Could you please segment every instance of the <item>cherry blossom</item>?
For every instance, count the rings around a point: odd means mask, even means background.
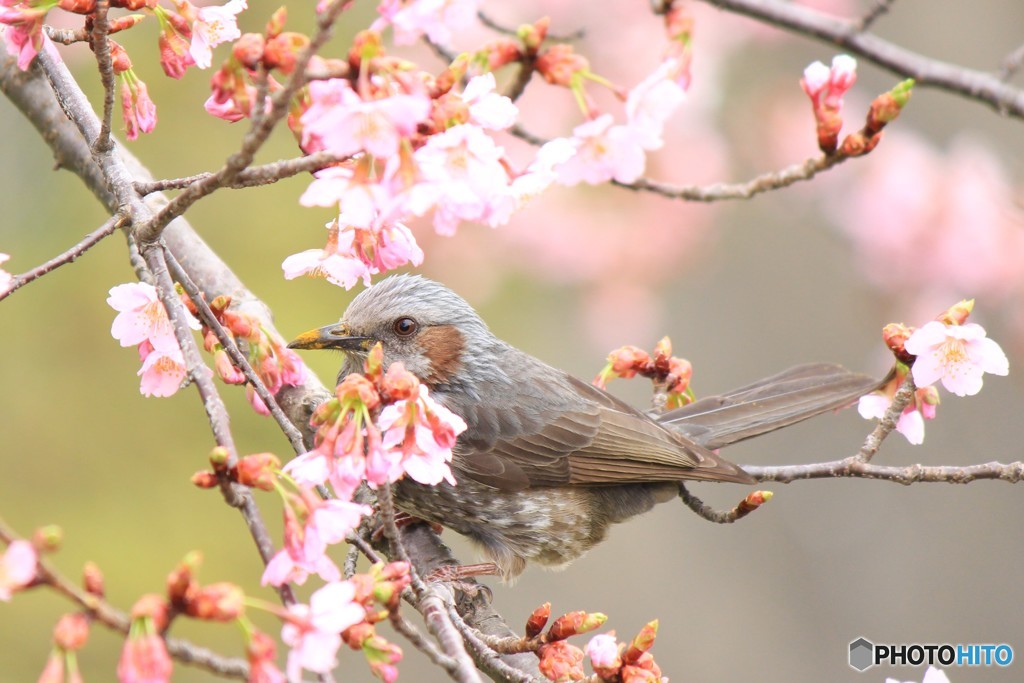
[[[1009,370],[1007,357],[997,343],[987,337],[984,328],[974,323],[959,325],[945,325],[937,321],[931,321],[914,332],[905,343],[906,351],[918,357],[911,368],[917,386],[926,387],[940,380],[946,389],[959,396],[975,395],[983,386],[983,373],[1007,375]]]
[[[383,0],[377,9],[381,16],[370,28],[378,31],[390,23],[394,30],[394,42],[399,45],[413,44],[424,34],[432,41],[446,46],[450,44],[453,34],[471,27],[475,20],[480,0]]]
[[[281,638],[291,649],[288,656],[287,667],[288,680],[293,682],[300,681],[303,668],[318,673],[328,673],[336,664],[336,653],[341,644],[341,632],[365,619],[366,609],[355,600],[355,587],[350,581],[336,581],[327,584],[312,594],[308,605],[294,605],[289,607],[290,619],[282,628]]]
[[[187,375],[187,370],[181,350],[177,347],[176,342],[173,348],[155,349],[149,340],[145,340],[139,346],[140,356],[143,363],[137,374],[141,377],[140,386],[140,392],[145,396],[167,397],[176,393]]]
[[[121,83],[120,92],[122,107],[122,113],[125,123],[127,140],[134,140],[138,138],[139,132],[148,133],[154,131],[157,121],[156,107],[148,93],[148,89],[145,83],[135,75],[133,70],[129,69],[119,76]]]
[[[489,72],[470,79],[461,95],[461,100],[467,105],[469,110],[470,122],[483,128],[493,130],[505,130],[513,125],[518,115],[518,109],[511,99],[496,92],[496,82],[493,73]]]
[[[196,63],[190,52],[190,40],[192,33],[192,29],[188,22],[180,15],[157,6],[152,9],[159,20],[161,31],[158,41],[161,66],[167,76],[177,79],[181,79],[188,67]]]
[[[133,620],[132,633],[125,641],[117,667],[117,673],[120,683],[161,683],[170,681],[173,665],[167,650],[165,641],[153,629],[152,625],[139,625],[139,620]]]
[[[609,113],[574,128],[572,142],[577,151],[572,157],[557,167],[560,182],[571,186],[579,183],[600,184],[614,179],[619,182],[631,183],[641,176],[645,166],[645,156],[643,144],[647,140],[632,127],[613,125],[613,118]]]
[[[422,95],[398,94],[378,99],[363,100],[344,79],[332,79],[311,84],[309,94],[311,105],[302,116],[303,146],[328,150],[340,155],[350,155],[363,151],[378,157],[386,158],[397,155],[401,141],[415,133],[417,125],[429,116],[431,104],[429,99]]]
[[[155,287],[147,283],[127,283],[110,288],[107,303],[119,313],[112,324],[111,334],[124,347],[136,345],[148,340],[154,349],[169,352],[179,349],[165,308],[158,297]],[[197,320],[186,311],[184,311],[186,321],[191,328],[198,330],[200,326]]]
[[[38,560],[38,553],[32,544],[25,540],[14,540],[8,546],[0,560],[0,600],[9,601],[14,593],[30,584],[35,579]]]
[[[663,145],[662,134],[665,122],[685,99],[685,92],[676,79],[680,66],[679,59],[671,58],[662,63],[655,71],[630,91],[626,103],[626,112],[629,125],[635,132],[639,143],[644,149],[651,150],[658,149]]]
[[[43,33],[43,25],[47,12],[54,4],[43,3],[37,6],[5,0],[0,6],[4,7],[0,12],[0,27],[8,54],[16,58],[18,68],[24,71],[28,69],[35,57],[41,49],[46,49],[56,57],[57,53],[50,40]]]
[[[619,649],[619,645],[613,633],[595,635],[590,640],[585,648],[586,655],[590,658],[591,666],[600,677],[610,679],[621,669],[622,665]]]
[[[505,152],[480,127],[470,124],[460,124],[431,137],[414,155],[425,185],[430,188],[436,199],[434,226],[439,235],[452,235],[461,221],[467,220],[487,223],[493,227],[506,222],[517,205],[509,190],[509,176],[501,162]]]
[[[338,581],[341,577],[340,572],[335,564],[323,553],[327,544],[318,542],[306,543],[306,529],[300,520],[295,507],[298,503],[293,499],[286,499],[283,511],[285,521],[284,536],[284,547],[274,555],[268,563],[261,578],[261,585],[270,585],[279,586],[290,581],[299,585],[304,584],[310,574],[318,574],[325,582]]]
[[[801,80],[801,86],[811,100],[816,123],[819,148],[828,153],[835,151],[842,126],[842,116],[843,96],[856,81],[856,60],[847,55],[838,55],[833,59],[831,68],[817,61],[807,67]]]
[[[402,454],[402,470],[418,483],[432,485],[445,481],[451,484],[456,484],[449,465],[452,459],[452,448],[456,436],[467,428],[462,419],[430,398],[427,388],[423,385],[419,385],[417,398],[412,398],[397,402],[384,408],[378,420],[383,436],[383,446],[385,450],[395,450]]]
[[[912,401],[903,411],[897,421],[896,430],[904,435],[910,444],[919,445],[923,443],[925,432],[924,415]],[[864,419],[882,419],[892,403],[892,397],[878,393],[873,393],[860,397],[858,404],[858,412]],[[934,406],[932,408],[930,417],[934,417]]]
[[[287,257],[282,264],[285,279],[293,279],[302,275],[313,277],[323,277],[334,284],[350,290],[361,278],[365,285],[369,286],[372,270],[355,255],[354,242],[357,234],[352,230],[340,230],[336,219],[327,225],[329,231],[328,244],[322,249],[311,249]]]
[[[342,542],[348,533],[357,527],[363,517],[372,513],[372,509],[368,506],[338,499],[320,501],[310,514],[305,527],[304,545],[307,554],[322,553],[326,551],[326,546]]]
[[[246,0],[231,0],[222,6],[210,6],[197,9],[186,0],[176,0],[179,10],[192,21],[192,32],[189,52],[196,65],[203,70],[212,64],[212,48],[222,43],[240,38],[241,33],[237,26],[237,15],[248,7]]]

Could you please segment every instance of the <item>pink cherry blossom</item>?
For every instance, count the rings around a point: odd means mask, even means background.
[[[125,124],[127,140],[134,140],[138,138],[139,132],[148,133],[153,131],[157,122],[157,116],[155,104],[148,94],[148,89],[145,83],[136,76],[130,68],[119,76],[121,80],[120,94],[122,106],[122,113]]]
[[[27,70],[35,57],[43,47],[55,54],[52,44],[43,32],[43,24],[49,7],[45,5],[36,8],[24,3],[4,2],[3,6],[7,8],[0,11],[0,22],[4,40],[8,54],[17,58],[17,67],[23,71]]]
[[[208,98],[204,104],[204,109],[210,114],[216,117],[233,123],[247,117],[251,114],[242,110],[239,106],[238,102],[233,98],[222,99],[216,92]],[[248,96],[248,102],[251,103],[255,101],[256,95],[256,89],[254,86],[246,85],[245,90]]]
[[[431,187],[436,199],[434,226],[438,234],[452,235],[460,221],[467,220],[487,223],[493,227],[507,222],[516,204],[509,190],[510,180],[507,172],[501,162],[505,152],[477,125],[459,124],[429,138],[424,146],[415,152],[415,159],[422,175],[424,184]]]
[[[429,116],[431,105],[429,99],[423,95],[399,94],[379,99],[363,100],[343,79],[332,79],[314,87],[317,83],[311,84],[310,93],[311,106],[302,116],[304,149],[312,143],[314,148],[325,149],[341,155],[351,155],[363,151],[377,157],[388,158],[398,154],[401,141],[415,133],[417,125]]]
[[[117,667],[118,680],[122,683],[169,683],[173,667],[164,639],[154,632],[148,632],[126,638]]]
[[[140,386],[140,391],[144,396],[169,397],[178,391],[187,374],[187,370],[181,350],[176,345],[171,349],[154,349],[148,340],[142,343],[139,348],[143,363],[137,374],[141,377]]]
[[[355,254],[355,232],[351,230],[340,230],[336,220],[326,224],[329,232],[327,245],[322,249],[307,250],[287,257],[282,264],[285,279],[292,279],[304,275],[312,277],[323,277],[334,284],[350,290],[360,278],[368,287],[372,271]]]
[[[0,600],[9,601],[14,593],[30,584],[35,579],[38,561],[38,554],[31,542],[24,540],[14,540],[8,546],[0,560]]]
[[[372,509],[368,506],[338,499],[331,499],[320,503],[311,513],[305,526],[305,549],[308,555],[325,552],[327,546],[342,542],[348,533],[357,527],[363,517],[372,514]]]
[[[912,401],[904,410],[897,421],[896,430],[904,435],[910,444],[917,445],[923,443],[925,432],[924,416],[915,406]],[[877,393],[873,393],[860,397],[858,404],[858,412],[864,419],[879,419],[883,418],[892,402],[892,397]]]
[[[284,530],[284,548],[274,555],[268,563],[261,579],[261,585],[270,585],[279,586],[290,581],[301,586],[305,582],[310,574],[318,574],[325,582],[336,581],[341,577],[339,569],[324,553],[326,543],[306,543],[306,528],[300,521],[300,517],[294,506],[301,507],[303,503],[287,500],[283,510],[285,523]]]
[[[167,352],[178,350],[178,345],[165,308],[159,299],[155,287],[146,283],[127,283],[110,288],[107,303],[119,313],[112,324],[111,334],[124,347],[140,344],[145,341],[149,341],[153,348]],[[200,326],[197,320],[187,311],[183,311],[190,328],[198,330]]]
[[[627,122],[636,134],[640,145],[647,150],[659,149],[663,144],[662,133],[666,121],[685,99],[685,92],[675,78],[679,69],[679,59],[671,58],[662,63],[655,71],[630,91],[626,103]]]
[[[619,645],[613,633],[597,634],[590,639],[586,647],[586,654],[590,659],[591,665],[598,674],[605,673],[614,674],[621,668],[622,662],[619,652]]]
[[[0,294],[6,292],[10,287],[14,278],[13,275],[2,268],[0,268]],[[0,266],[11,258],[9,255],[4,253],[0,253]]]
[[[496,82],[493,73],[489,72],[472,78],[467,84],[461,95],[461,100],[469,107],[470,122],[483,128],[493,130],[505,130],[514,124],[518,115],[518,109],[511,99],[496,92]]]
[[[611,114],[606,114],[578,126],[573,131],[572,142],[576,149],[575,155],[558,167],[559,181],[563,184],[572,186],[582,182],[598,184],[614,180],[625,183],[633,182],[642,174],[645,167],[644,138],[634,128],[620,125],[614,125]]]
[[[399,45],[413,44],[424,34],[432,41],[446,46],[450,44],[453,34],[470,28],[474,23],[479,5],[479,0],[383,0],[378,7],[381,18],[376,21],[371,28],[378,31],[388,24],[393,26],[395,43]]]
[[[192,37],[189,51],[196,66],[202,69],[208,68],[212,62],[212,48],[222,43],[240,38],[241,33],[237,26],[237,15],[248,7],[246,0],[230,0],[224,6],[211,6],[199,8],[192,26]]]
[[[959,396],[975,395],[983,386],[983,374],[1008,375],[1008,358],[997,343],[987,337],[984,328],[974,323],[959,325],[945,325],[937,321],[931,321],[914,332],[905,343],[906,350],[917,357],[912,369],[915,382],[918,386],[926,387],[940,380],[946,389]]]
[[[384,408],[378,420],[378,425],[383,433],[382,442],[384,450],[402,453],[401,465],[404,472],[417,482],[432,485],[445,481],[455,484],[449,465],[452,459],[452,449],[457,435],[466,430],[466,424],[462,419],[432,399],[425,385],[420,385],[418,398],[399,401]]]
[[[281,640],[290,647],[287,664],[288,681],[294,682],[301,681],[301,674],[303,669],[319,673],[328,673],[337,665],[336,654],[341,644],[340,632],[364,620],[366,615],[365,608],[355,601],[355,586],[349,581],[334,581],[311,594],[309,605],[294,605],[289,607],[290,619],[282,628]]]

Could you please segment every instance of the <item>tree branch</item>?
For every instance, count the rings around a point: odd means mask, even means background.
[[[988,105],[1000,113],[1024,119],[1024,90],[1007,85],[998,76],[923,56],[870,33],[861,32],[859,22],[836,17],[800,5],[779,0],[704,0],[707,4],[754,19],[837,46],[901,76],[914,78],[917,85],[942,89]]]
[[[0,291],[0,302],[16,290],[40,277],[49,273],[66,264],[74,261],[92,247],[106,237],[112,234],[127,223],[127,217],[120,215],[115,215],[109,219],[101,226],[87,235],[80,241],[72,247],[37,267],[14,277],[6,291]]]

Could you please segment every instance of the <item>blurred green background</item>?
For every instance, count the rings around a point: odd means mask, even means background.
[[[694,365],[697,393],[721,391],[806,360],[830,360],[880,375],[887,367],[877,331],[893,319],[917,324],[914,294],[870,288],[830,212],[872,163],[899,164],[886,145],[902,136],[917,136],[941,151],[965,134],[995,153],[1019,199],[1024,123],[935,90],[921,90],[871,159],[847,164],[815,183],[724,206],[690,206],[607,187],[553,190],[499,231],[465,224],[453,240],[430,238],[428,225],[416,228],[427,254],[423,272],[458,289],[505,340],[583,378],[597,374],[609,349],[629,342],[648,348],[664,333]],[[736,526],[713,526],[673,503],[614,531],[609,541],[561,573],[530,569],[515,587],[494,586],[495,605],[516,629],[536,605],[550,600],[556,613],[577,609],[602,611],[623,640],[653,617],[662,622],[655,657],[674,681],[920,680],[921,670],[876,670],[857,675],[846,666],[847,643],[861,635],[875,642],[1007,642],[1024,658],[1024,616],[1016,599],[1024,557],[1024,489],[999,482],[908,487],[853,479],[774,486],[776,499]],[[191,388],[169,399],[143,399],[138,392],[136,353],[111,339],[107,289],[133,279],[121,237],[112,237],[77,262],[29,285],[0,304],[0,516],[24,534],[45,523],[60,524],[67,538],[55,564],[72,577],[91,559],[105,571],[109,600],[125,610],[143,592],[162,591],[165,574],[191,549],[204,552],[203,581],[233,580],[257,594],[261,567],[239,517],[214,493],[188,485],[213,444],[200,402]],[[695,86],[666,147],[650,161],[650,174],[685,182],[742,179],[814,154],[813,124],[795,82],[807,62],[830,59],[836,51],[697,6]],[[296,203],[308,180],[297,177],[268,188],[218,193],[194,206],[188,219],[272,310],[286,336],[336,320],[352,295],[321,281],[283,281],[279,265],[286,255],[321,245],[328,212],[303,209]],[[107,218],[73,175],[52,171],[52,158],[35,132],[5,100],[0,102],[0,250],[14,255],[6,269],[20,273],[64,250]],[[1021,459],[1022,345],[1014,321],[1022,313],[1011,296],[991,305],[976,291],[957,292],[957,297],[980,296],[975,316],[1010,353],[1011,377],[987,379],[981,395],[968,401],[946,395],[922,447],[910,447],[898,435],[886,442],[878,463],[964,464]],[[163,78],[156,63],[155,24],[131,31],[122,40],[159,106],[159,127],[131,146],[157,177],[177,177],[213,168],[236,147],[246,124],[228,125],[202,112],[210,74],[191,70],[180,83]],[[989,70],[1022,41],[1024,9],[1019,3],[903,0],[878,25],[879,33],[929,55]],[[583,25],[589,35],[580,45],[600,73],[622,84],[636,82],[658,59],[630,52],[638,39],[662,45],[658,26],[643,4],[619,2],[597,16],[566,3],[492,7],[495,15],[513,25],[551,12],[561,34]],[[854,453],[872,426],[849,410],[728,450],[732,461],[760,464],[832,460]],[[39,589],[0,606],[0,682],[35,681],[48,654],[50,628],[69,603]],[[270,421],[253,414],[239,389],[224,388],[240,451],[289,453],[287,443]],[[566,134],[579,120],[566,95],[535,82],[523,103],[541,133]],[[112,680],[121,638],[97,627],[80,659],[87,681]],[[227,653],[241,653],[235,630],[182,622],[172,631]],[[872,95],[889,88],[897,79],[862,62],[854,120]],[[949,670],[952,682],[1021,680],[1021,661],[1007,669]],[[65,55],[95,103],[96,73],[79,49]],[[444,680],[407,648],[402,681]],[[374,10],[359,3],[332,45],[339,52]],[[343,651],[338,680],[372,680],[360,656]],[[744,494],[738,487],[699,486],[695,492],[724,508]],[[308,364],[328,383],[336,375],[338,356],[307,353]],[[281,131],[260,157],[266,161],[295,155],[294,143]],[[252,0],[242,30],[258,30],[275,4]],[[643,406],[647,387],[620,381],[614,391]],[[264,493],[258,497],[277,534],[280,505]],[[178,664],[174,681],[213,680],[202,672]],[[291,28],[309,27],[310,8],[291,7]],[[445,538],[468,563],[475,552],[449,531]],[[998,208],[1022,226],[1019,202]],[[721,149],[700,146],[712,134],[726,142]],[[792,103],[803,119],[777,118]],[[857,11],[856,3],[829,3],[832,10]],[[542,225],[544,238],[521,237]]]

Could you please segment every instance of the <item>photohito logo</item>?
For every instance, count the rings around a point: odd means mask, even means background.
[[[887,664],[891,666],[920,666],[924,665],[945,666],[994,666],[1006,667],[1012,663],[1014,656],[1013,648],[1006,644],[875,644],[862,636],[849,643],[849,665],[856,670],[862,672],[876,665]]]

